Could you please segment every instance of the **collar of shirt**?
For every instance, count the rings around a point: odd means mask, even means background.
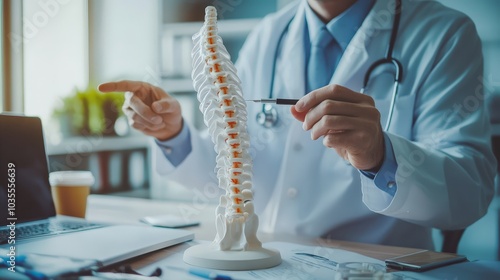
[[[326,24],[327,29],[332,35],[342,48],[342,52],[345,50],[350,41],[357,31],[363,22],[365,18],[373,6],[375,0],[358,0],[349,8]],[[309,43],[317,35],[321,28],[325,25],[307,3],[305,12],[309,39]]]

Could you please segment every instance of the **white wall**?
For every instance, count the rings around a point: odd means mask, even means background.
[[[147,81],[152,83],[159,84],[159,63],[160,45],[159,41],[160,23],[160,0],[151,0],[147,1],[139,0],[89,0],[89,6],[90,52],[90,82],[98,83],[120,79],[131,79]]]
[[[0,75],[0,111],[3,111],[3,101],[4,97],[3,86],[3,75]],[[1,15],[0,18],[0,30],[3,30],[3,9],[3,5],[0,5],[0,14]],[[0,52],[3,54],[3,36],[0,36]],[[2,65],[0,69],[4,70],[3,61],[3,56],[2,54],[0,57],[0,65]]]
[[[71,93],[75,87],[85,87],[88,81],[87,36],[87,1],[83,0],[47,0],[43,1],[35,0],[23,0],[23,15],[24,63],[25,114],[30,115],[36,115],[47,121],[52,111],[62,97]],[[10,42],[19,46],[19,51],[23,50],[19,35],[14,33]]]

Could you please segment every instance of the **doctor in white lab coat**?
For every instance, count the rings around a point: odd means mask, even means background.
[[[260,230],[381,244],[426,248],[433,248],[430,228],[449,229],[463,229],[484,215],[492,198],[496,162],[490,148],[490,127],[483,96],[481,44],[474,25],[469,18],[434,1],[403,1],[399,31],[393,54],[404,66],[404,78],[400,84],[390,128],[384,132],[394,82],[393,73],[381,71],[372,75],[365,95],[359,93],[365,73],[371,64],[385,55],[393,22],[395,0],[377,0],[345,49],[328,86],[306,93],[306,58],[304,47],[304,34],[307,30],[306,9],[319,5],[328,5],[329,1],[301,0],[264,19],[249,36],[240,53],[237,67],[246,99],[268,98],[272,86],[274,98],[302,98],[296,106],[276,106],[279,117],[277,125],[271,128],[263,128],[254,118],[262,109],[261,105],[248,104],[248,127],[252,142],[254,203],[260,219]],[[182,120],[179,103],[159,88],[141,82],[123,81],[100,85],[102,91],[129,90],[124,108],[132,126],[157,139],[155,158],[157,170],[186,186],[202,188],[214,182],[215,151],[209,137]],[[183,151],[175,161],[171,158],[179,150]]]

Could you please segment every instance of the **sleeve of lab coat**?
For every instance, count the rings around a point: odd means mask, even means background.
[[[374,212],[398,218],[421,225],[443,229],[459,229],[467,227],[485,214],[492,198],[496,163],[490,144],[490,124],[484,100],[483,77],[483,63],[481,51],[481,44],[473,23],[465,18],[448,39],[436,50],[438,53],[431,70],[425,80],[419,81],[421,85],[415,101],[412,132],[413,136],[411,140],[389,133],[398,166],[396,172],[397,192],[393,198],[389,197],[381,192],[373,192],[368,188],[373,188],[374,181],[362,177],[363,201]]]

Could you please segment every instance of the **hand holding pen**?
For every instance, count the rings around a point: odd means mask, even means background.
[[[336,150],[340,156],[360,170],[378,170],[381,166],[384,154],[384,146],[383,131],[380,125],[380,113],[376,108],[373,99],[367,95],[355,92],[347,88],[338,85],[334,86],[327,86],[311,92],[303,97],[300,103],[294,99],[267,99],[245,100],[265,104],[292,105],[291,112],[296,119],[302,122],[304,130],[311,131],[311,138],[315,140],[322,137],[325,146]]]

